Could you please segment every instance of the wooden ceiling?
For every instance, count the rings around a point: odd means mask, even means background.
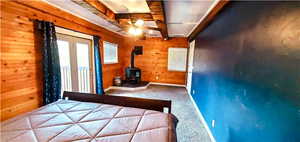
[[[169,38],[168,35],[167,27],[164,8],[164,2],[162,1],[150,0],[146,0],[148,6],[150,10],[150,13],[115,13],[105,5],[101,2],[98,0],[72,0],[72,1],[81,6],[87,9],[93,13],[103,18],[108,21],[114,25],[118,26],[121,30],[127,31],[129,27],[139,19],[141,19],[145,21],[155,21],[157,27],[144,27],[144,29],[156,30],[160,32],[163,38],[166,40]]]
[[[163,1],[147,0],[147,3],[149,7],[151,15],[152,15],[152,17],[156,23],[158,27],[160,30],[162,36],[166,41],[169,38],[168,35],[166,20],[165,16],[164,3]]]
[[[204,30],[217,15],[223,8],[225,5],[229,3],[229,0],[220,0],[209,13],[205,17],[201,23],[201,24],[198,25],[191,33],[188,37],[188,39],[190,42],[196,38],[198,34]]]

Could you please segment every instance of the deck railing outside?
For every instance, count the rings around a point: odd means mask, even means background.
[[[79,87],[78,85],[79,92],[91,93],[90,92],[90,81],[89,68],[87,67],[78,67],[78,81],[79,81],[78,83]]]
[[[70,67],[66,66],[61,66],[61,88],[62,92],[65,91],[72,91],[72,86],[71,75],[71,71]]]
[[[90,81],[89,68],[87,67],[78,67],[78,90],[79,92],[83,92],[90,93]],[[61,66],[61,88],[62,92],[65,91],[75,91],[73,90],[72,89],[72,81],[71,72],[71,68],[67,66]]]

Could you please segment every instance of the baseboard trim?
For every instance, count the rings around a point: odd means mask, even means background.
[[[110,90],[111,89],[123,90],[128,91],[133,91],[142,90],[148,88],[148,87],[150,84],[149,82],[146,86],[133,88],[123,87],[115,86],[111,86],[104,90],[105,92]]]
[[[182,87],[186,87],[186,85],[176,84],[166,83],[154,82],[150,82],[150,84],[158,85],[169,86]]]
[[[112,89],[115,89],[129,91],[133,91],[145,89],[150,85],[152,84],[155,85],[171,86],[178,87],[186,87],[186,85],[176,84],[167,83],[153,82],[149,82],[147,86],[143,87],[132,88],[122,87],[115,86],[111,86],[105,89],[104,88],[104,92],[106,92]]]
[[[208,125],[205,120],[200,110],[196,104],[193,98],[189,92],[188,94],[198,114],[200,121],[203,123],[206,130],[207,131],[210,138],[212,142],[216,142],[216,141],[213,135],[212,134],[211,130],[209,129]]]
[[[106,92],[110,90],[111,88],[112,90],[112,86],[109,87],[105,89],[104,88],[104,92]]]

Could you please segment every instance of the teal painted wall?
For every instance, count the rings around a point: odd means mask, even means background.
[[[213,134],[218,142],[300,142],[300,2],[272,2],[230,2],[206,29],[197,36],[196,41],[193,76],[192,79],[192,88],[195,92],[192,96],[203,115]],[[211,127],[211,120],[215,120],[215,128]]]

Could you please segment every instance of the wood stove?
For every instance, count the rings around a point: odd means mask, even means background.
[[[136,84],[140,83],[141,79],[141,71],[140,69],[135,67],[134,64],[134,57],[135,55],[139,55],[143,54],[142,46],[135,46],[131,53],[131,64],[129,68],[128,66],[125,70],[125,72],[126,82],[132,84]]]

